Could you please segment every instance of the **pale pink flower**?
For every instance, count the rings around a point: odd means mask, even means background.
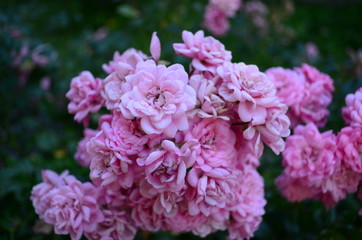
[[[91,232],[95,230],[97,223],[103,221],[103,215],[97,203],[97,200],[99,192],[91,183],[82,183],[75,179],[75,177],[68,175],[68,172],[64,172],[60,175],[48,170],[42,172],[43,174],[43,183],[37,185],[33,189],[31,198],[36,211],[45,222],[54,226],[55,233],[60,234],[70,234],[72,240],[81,238],[83,232]]]
[[[159,134],[163,133],[169,137],[174,137],[178,130],[184,131],[188,129],[188,122],[186,112],[192,110],[196,103],[196,98],[194,89],[188,85],[188,76],[183,67],[179,64],[175,64],[168,67],[161,65],[157,65],[152,60],[138,63],[135,73],[126,77],[128,91],[124,93],[121,99],[120,109],[124,117],[131,119],[137,118],[140,119],[141,127],[147,134]]]
[[[362,173],[362,126],[349,126],[341,129],[337,136],[337,150],[338,148],[337,155],[341,158],[343,163],[349,168],[355,172]]]
[[[229,117],[224,115],[229,109],[230,107],[228,103],[224,101],[224,100],[218,93],[214,81],[210,80],[199,74],[197,74],[190,77],[189,85],[194,89],[196,93],[197,101],[196,106],[200,105],[200,109],[195,109],[194,114],[201,118],[221,118],[225,120],[229,120]]]
[[[353,94],[348,94],[346,97],[345,102],[346,100],[346,105],[342,110],[342,114],[345,121],[347,125],[362,125],[362,88],[360,88]]]
[[[185,141],[196,139],[199,145],[196,149],[197,156],[196,160],[199,165],[206,165],[212,167],[218,167],[222,166],[226,167],[230,165],[231,161],[235,158],[236,154],[236,150],[234,146],[236,141],[236,138],[234,133],[231,129],[230,123],[224,120],[220,119],[206,118],[208,119],[203,119],[197,123],[194,123],[190,128],[185,134]]]
[[[117,52],[114,53],[113,61],[110,61],[108,65],[104,64],[103,67],[104,71],[110,75],[104,80],[104,88],[102,94],[106,101],[106,105],[107,109],[111,110],[118,107],[120,103],[121,98],[124,92],[122,89],[122,86],[125,81],[125,77],[135,72],[136,66],[139,62],[144,62],[147,58],[147,56],[141,52],[132,48],[127,50],[121,55]]]
[[[157,189],[161,192],[166,191],[176,192],[180,190],[184,187],[185,181],[186,172],[187,168],[191,167],[195,161],[195,157],[193,157],[190,149],[194,143],[186,143],[180,148],[177,147],[174,142],[168,140],[164,140],[161,145],[161,148],[150,153],[147,158],[139,158],[137,161],[138,164],[145,167],[146,179],[153,187]]]
[[[78,143],[77,150],[74,157],[79,164],[84,167],[89,167],[92,157],[88,152],[87,149],[87,145],[91,138],[93,138],[98,132],[98,131],[90,129],[86,128],[88,129],[84,129],[83,134],[84,134],[84,138]]]
[[[33,187],[31,194],[31,199],[36,213],[42,218],[43,218],[45,211],[50,207],[52,194],[50,192],[62,186],[66,185],[66,178],[74,178],[73,176],[69,176],[69,172],[65,171],[59,175],[54,172],[50,170],[42,170],[42,178],[43,182]]]
[[[242,1],[240,0],[210,0],[210,4],[214,5],[216,7],[229,17],[233,17],[240,8],[242,3]]]
[[[44,221],[54,226],[55,233],[60,234],[70,234],[72,240],[79,240],[84,232],[91,232],[95,230],[98,223],[102,221],[104,217],[96,201],[98,192],[96,188],[90,183],[82,183],[77,180],[67,182],[67,185],[63,186],[52,192],[50,208],[44,213]]]
[[[205,71],[213,73],[211,74],[216,74],[216,68],[224,63],[224,62],[231,61],[231,52],[226,50],[223,44],[214,38],[209,36],[204,38],[204,32],[200,30],[194,34],[188,31],[182,31],[182,38],[184,43],[177,43],[173,45],[175,52],[180,55],[192,58],[192,63],[193,68],[199,71]]]
[[[146,55],[142,52],[132,48],[126,50],[122,55],[117,51],[114,53],[113,58],[108,64],[103,64],[102,67],[104,71],[108,74],[110,74],[116,71],[120,74],[121,74],[120,78],[122,78],[127,75],[134,70],[138,62],[139,62],[143,61],[147,59],[147,55]]]
[[[287,137],[290,135],[290,131],[289,127],[290,125],[290,121],[286,114],[288,108],[284,104],[280,104],[277,106],[272,108],[268,108],[267,111],[266,123],[255,127],[256,131],[260,133],[261,140],[268,146],[272,149],[275,154],[278,154],[284,150],[285,144],[282,137]],[[246,135],[244,133],[244,138]]]
[[[203,26],[209,30],[213,34],[218,36],[222,36],[225,35],[229,28],[229,23],[227,15],[221,10],[215,6],[213,5],[208,5],[205,10],[204,17]]]
[[[264,186],[263,179],[253,167],[247,166],[242,170],[242,174],[238,175],[236,180],[237,184],[234,185],[233,193],[236,195],[235,202],[230,209],[231,211],[232,220],[230,221],[228,229],[229,233],[228,239],[240,239],[249,238],[253,237],[254,232],[257,230],[262,220],[262,216],[263,216],[265,212],[264,208],[266,204],[266,201],[264,197]]]
[[[88,240],[133,240],[137,232],[137,229],[134,222],[128,213],[124,211],[113,209],[103,209],[104,220],[102,222],[98,223],[97,227],[94,232],[88,233],[84,233]]]
[[[283,163],[285,173],[294,178],[306,178],[306,180],[312,183],[318,180],[320,180],[333,175],[340,165],[340,160],[334,157],[334,154],[336,150],[336,137],[330,130],[321,134],[313,123],[309,123],[308,125],[295,127],[294,135],[287,138],[286,145],[283,155]]]
[[[205,215],[205,216],[209,216],[217,211],[226,207],[235,199],[234,194],[232,190],[233,184],[236,184],[235,179],[236,172],[230,169],[222,167],[216,168],[212,168],[208,167],[208,170],[204,165],[203,169],[196,168],[192,168],[188,173],[187,178],[187,182],[190,186],[187,195],[190,215],[197,215],[201,213]]]
[[[73,114],[75,114],[74,119],[78,122],[82,122],[87,126],[89,119],[89,114],[92,112],[98,112],[101,107],[103,106],[104,100],[101,95],[102,85],[102,80],[93,77],[91,73],[87,71],[82,71],[80,75],[72,79],[71,84],[71,89],[67,92],[66,97],[71,101],[68,105],[68,111]]]
[[[243,63],[231,63],[227,62],[222,66],[218,67],[217,71],[223,81],[219,89],[219,93],[226,101],[235,102],[239,102],[238,110],[239,116],[242,122],[248,122],[252,121],[253,124],[261,124],[265,123],[266,116],[267,114],[266,107],[274,106],[279,101],[275,95],[275,88],[273,84],[264,73],[260,72],[257,66],[253,65],[247,65]]]

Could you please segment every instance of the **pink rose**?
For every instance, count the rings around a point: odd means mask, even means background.
[[[94,78],[92,74],[87,71],[83,71],[80,75],[72,79],[71,84],[71,89],[67,92],[66,97],[71,101],[68,105],[68,111],[73,114],[75,114],[74,119],[78,122],[82,122],[87,126],[89,119],[89,114],[92,112],[98,112],[101,107],[103,106],[104,100],[101,95],[102,86],[102,82],[99,78]]]
[[[188,76],[183,67],[179,64],[175,64],[168,67],[161,65],[156,65],[154,61],[146,61],[138,64],[135,73],[126,77],[127,91],[121,98],[120,110],[125,118],[132,119],[136,118],[140,119],[141,127],[147,134],[159,134],[163,133],[169,137],[174,137],[178,130],[184,131],[188,129],[188,122],[186,112],[192,110],[196,103],[196,98],[194,89],[188,85]]]
[[[212,37],[204,37],[204,31],[199,31],[194,34],[187,31],[183,31],[182,35],[183,43],[178,43],[173,45],[174,49],[177,54],[192,58],[192,65],[196,70],[201,71],[207,71],[216,74],[216,68],[226,62],[231,60],[231,52],[226,50],[225,49],[224,45],[217,40]]]
[[[226,120],[208,118],[207,119],[203,119],[197,123],[193,124],[190,128],[185,134],[185,141],[196,139],[199,145],[196,149],[197,155],[196,160],[199,165],[205,165],[213,167],[229,166],[231,162],[236,156],[236,151],[234,146],[236,141],[235,135],[231,128],[230,124]]]
[[[308,181],[313,182],[327,177],[333,175],[340,165],[340,160],[334,157],[334,154],[336,150],[336,136],[330,131],[320,133],[315,125],[311,123],[307,124],[309,125],[296,127],[293,135],[287,138],[286,145],[283,155],[283,166],[284,164],[286,174],[294,178],[306,178]]]
[[[225,35],[229,28],[229,22],[226,14],[218,8],[213,5],[208,5],[205,11],[204,15],[204,19],[203,26],[209,30],[215,35],[216,35],[220,36]]]
[[[176,192],[182,189],[185,183],[186,169],[192,166],[196,159],[191,155],[190,147],[189,143],[184,144],[181,149],[176,146],[173,142],[168,140],[164,140],[161,145],[161,150],[155,150],[152,152],[144,159],[140,158],[136,161],[140,166],[144,166],[147,180],[153,187],[157,189],[161,192],[166,191]]]
[[[134,73],[137,64],[147,59],[147,56],[141,52],[134,49],[129,49],[121,55],[117,52],[114,53],[113,61],[110,61],[108,65],[104,64],[103,67],[104,71],[109,74],[104,81],[104,88],[102,92],[103,97],[106,101],[106,105],[107,109],[111,110],[116,108],[117,109],[120,103],[121,98],[123,94],[122,86],[125,81],[125,77],[129,75]]]
[[[345,121],[347,125],[362,125],[362,88],[360,88],[353,94],[348,94],[346,97],[346,105],[342,110],[342,114]]]
[[[355,172],[362,173],[362,126],[351,126],[342,128],[337,137],[337,149],[338,149],[337,153],[339,157],[346,166]]]

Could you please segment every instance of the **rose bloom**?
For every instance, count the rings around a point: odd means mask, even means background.
[[[92,74],[87,71],[83,71],[80,75],[72,79],[71,84],[71,89],[67,92],[66,97],[71,101],[68,105],[68,111],[73,114],[75,114],[74,119],[78,122],[82,122],[87,126],[89,119],[89,114],[92,112],[98,112],[101,107],[103,106],[104,100],[101,95],[102,86],[102,82],[99,78],[94,78]]]
[[[330,131],[320,133],[315,125],[311,123],[307,124],[309,125],[296,127],[293,135],[287,138],[286,145],[283,155],[283,164],[286,174],[294,178],[301,178],[305,177],[308,181],[313,182],[317,180],[325,178],[334,174],[334,172],[340,167],[340,160],[334,157],[334,154],[336,150],[336,136]]]
[[[345,121],[347,125],[362,125],[362,88],[360,88],[353,94],[348,94],[345,101],[346,101],[346,105],[342,110],[342,114]]]
[[[345,127],[341,129],[337,136],[337,147],[338,151],[337,152],[338,156],[342,159],[343,163],[356,173],[362,173],[362,126],[351,126]]]
[[[236,141],[235,135],[231,128],[230,124],[226,121],[221,119],[206,118],[208,119],[203,119],[197,123],[193,123],[189,130],[185,134],[185,140],[191,140],[196,139],[200,145],[196,149],[197,155],[196,160],[199,165],[205,165],[213,167],[225,166],[229,166],[231,161],[235,158],[236,154],[236,150],[234,146]]]
[[[209,30],[215,35],[221,36],[225,34],[228,30],[230,26],[229,27],[229,22],[226,14],[218,8],[213,5],[208,5],[204,14],[204,19],[203,26]]]
[[[194,89],[188,85],[188,76],[183,67],[179,64],[175,64],[168,67],[161,65],[157,65],[152,60],[138,63],[135,73],[126,77],[126,84],[125,88],[129,90],[122,96],[121,101],[120,109],[124,117],[130,119],[139,118],[142,130],[148,134],[159,134],[163,133],[169,137],[174,137],[178,130],[184,131],[188,129],[188,122],[186,113],[194,108],[196,101],[196,95]]]
[[[209,36],[207,37],[204,36],[204,32],[200,30],[194,34],[188,31],[182,31],[182,38],[184,43],[177,43],[173,45],[175,52],[180,55],[192,58],[192,67],[197,70],[202,72],[205,71],[213,73],[211,74],[216,74],[216,68],[221,65],[225,62],[230,61],[232,57],[230,51],[225,50],[225,46],[220,42],[214,38]]]
[[[189,143],[185,143],[181,148],[181,149],[176,146],[174,142],[168,140],[164,140],[161,145],[161,149],[152,151],[145,159],[139,158],[137,161],[138,164],[145,167],[146,179],[154,188],[159,189],[160,192],[167,191],[176,192],[182,189],[185,183],[186,169],[191,167],[195,161],[195,158],[191,155]]]
[[[106,101],[106,105],[107,109],[112,110],[118,107],[120,103],[121,98],[123,94],[122,85],[125,81],[125,77],[129,75],[134,73],[137,64],[147,59],[147,56],[141,52],[134,49],[129,49],[121,55],[117,52],[114,53],[113,61],[110,61],[108,65],[104,64],[103,68],[109,75],[105,78],[104,83],[104,87],[102,93],[103,96]]]

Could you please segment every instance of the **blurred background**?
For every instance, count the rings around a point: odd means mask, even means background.
[[[32,1],[2,0],[0,6],[0,203],[0,239],[69,239],[69,236],[56,236],[48,227],[38,220],[29,198],[32,187],[41,181],[41,169],[51,169],[59,173],[66,169],[83,181],[88,181],[89,170],[79,167],[73,157],[78,142],[82,137],[82,126],[74,122],[71,115],[67,113],[67,101],[65,94],[69,88],[70,80],[84,70],[89,70],[96,76],[102,78],[107,77],[100,66],[112,59],[114,51],[122,52],[132,47],[149,54],[149,45],[152,32],[157,31],[162,44],[162,59],[173,63],[179,62],[187,66],[188,59],[175,55],[171,44],[182,41],[181,30],[197,31],[202,28],[203,15],[208,0],[156,0],[126,0],[48,1],[44,0]],[[257,65],[262,70],[276,66],[292,68],[306,62],[328,74],[334,79],[336,88],[330,108],[331,114],[325,129],[333,129],[336,133],[344,124],[340,113],[346,95],[362,86],[362,0],[306,0],[302,1],[282,0],[259,1],[245,0],[235,18],[230,19],[230,28],[226,35],[218,38],[233,55],[233,61]],[[263,156],[260,172],[265,180],[266,197],[268,202],[263,222],[254,239],[362,239],[362,217],[357,214],[362,205],[355,195],[350,195],[333,209],[326,210],[322,204],[311,200],[300,203],[288,203],[278,192],[273,181],[281,172],[281,159],[267,150]],[[200,239],[188,234],[175,236],[169,233],[152,234],[140,231],[137,239]],[[205,239],[225,239],[226,233],[218,232]],[[212,34],[205,29],[207,35]]]

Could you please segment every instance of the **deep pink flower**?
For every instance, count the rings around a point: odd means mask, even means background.
[[[305,180],[302,178],[293,178],[288,175],[284,173],[278,177],[275,182],[281,193],[288,201],[293,202],[299,202],[305,200],[309,198],[313,198],[318,192],[318,189],[314,188],[315,187],[308,186],[305,184]]]
[[[321,134],[313,123],[309,123],[309,125],[296,127],[293,135],[287,138],[286,145],[283,155],[283,164],[285,168],[285,173],[294,178],[306,178],[308,181],[313,182],[320,180],[333,175],[340,165],[340,159],[335,158],[334,154],[336,150],[336,137],[330,130]]]
[[[230,223],[228,228],[229,234],[229,239],[241,239],[253,237],[254,232],[257,230],[262,220],[262,216],[263,216],[265,212],[264,207],[266,205],[266,201],[264,197],[264,186],[263,179],[253,167],[247,166],[243,169],[242,174],[238,175],[236,180],[237,184],[234,185],[233,193],[236,195],[235,202],[231,208],[231,213],[232,219]]]
[[[188,122],[186,112],[192,110],[196,103],[196,98],[194,89],[188,85],[188,76],[183,67],[179,64],[175,64],[168,67],[161,65],[157,65],[152,60],[138,63],[135,73],[126,77],[128,91],[122,96],[121,100],[120,109],[124,117],[131,119],[137,118],[141,120],[141,128],[148,134],[159,134],[163,133],[170,137],[174,137],[178,130],[184,131],[188,129]]]
[[[210,4],[214,5],[216,7],[229,17],[233,17],[240,8],[242,3],[242,1],[240,0],[210,0]]]
[[[94,78],[92,74],[87,71],[82,71],[80,75],[72,79],[71,84],[71,89],[67,92],[66,97],[71,101],[68,105],[68,111],[73,114],[75,114],[74,119],[78,122],[82,122],[87,126],[89,119],[89,114],[92,112],[97,112],[103,106],[104,100],[101,95],[102,86],[102,82],[99,78]]]
[[[293,108],[292,114],[296,115],[302,122],[307,123],[313,122],[319,127],[325,126],[329,112],[327,108],[332,100],[332,92],[334,91],[333,80],[327,75],[319,71],[315,68],[307,64],[302,64],[301,68],[296,68],[295,71],[301,74],[305,77],[306,83],[305,90],[306,92],[302,100],[298,105]]]
[[[94,232],[88,233],[85,234],[88,240],[134,240],[137,230],[134,222],[128,213],[124,211],[113,209],[103,209],[104,220],[102,222],[98,223],[97,227]]]
[[[180,190],[184,187],[185,181],[186,172],[187,168],[191,167],[195,161],[195,157],[193,157],[190,149],[195,143],[190,142],[185,144],[180,148],[177,147],[174,142],[168,140],[164,140],[161,145],[162,148],[159,150],[155,150],[152,152],[145,159],[139,158],[137,161],[138,164],[145,167],[146,178],[149,183],[155,188],[160,190],[160,192],[167,191],[176,192]]]
[[[192,58],[192,65],[196,70],[201,71],[207,71],[215,74],[217,66],[221,65],[225,62],[230,61],[232,57],[230,51],[225,50],[224,45],[213,37],[204,37],[204,31],[199,31],[194,34],[187,31],[183,31],[182,35],[183,43],[178,43],[173,45],[174,49],[177,54]]]
[[[360,88],[353,94],[348,94],[346,97],[346,105],[342,110],[342,114],[345,121],[347,125],[362,125],[362,88]]]
[[[204,17],[203,26],[208,29],[209,31],[215,35],[220,36],[225,35],[229,28],[229,23],[227,15],[221,10],[220,9],[213,5],[208,5],[205,10]]]
[[[104,88],[102,94],[106,101],[106,107],[110,110],[117,108],[119,106],[121,98],[124,92],[122,89],[122,86],[125,81],[125,77],[135,72],[136,67],[139,62],[142,62],[147,59],[146,55],[139,51],[134,49],[129,49],[121,55],[117,52],[114,53],[113,61],[110,61],[108,65],[104,64],[103,67],[104,71],[110,75],[104,80]]]
[[[299,104],[303,100],[305,92],[305,79],[303,75],[289,69],[285,69],[281,67],[269,68],[266,72],[269,78],[274,84],[277,91],[277,95],[281,102],[285,104],[289,107],[293,109],[294,106]]]
[[[76,152],[74,157],[79,164],[84,167],[89,167],[92,157],[88,152],[87,149],[87,145],[91,138],[93,138],[99,132],[88,128],[83,131],[84,137],[78,144],[77,148],[77,152]]]
[[[338,150],[337,153],[339,157],[345,165],[355,172],[362,173],[362,126],[349,126],[341,129],[337,136],[337,146]]]
[[[236,141],[235,135],[231,128],[230,123],[224,120],[220,119],[206,118],[208,119],[203,119],[197,123],[194,123],[190,128],[185,134],[185,141],[196,139],[199,145],[196,149],[197,156],[196,160],[199,165],[206,165],[212,167],[218,167],[222,166],[227,167],[236,156],[236,151],[234,146]]]

